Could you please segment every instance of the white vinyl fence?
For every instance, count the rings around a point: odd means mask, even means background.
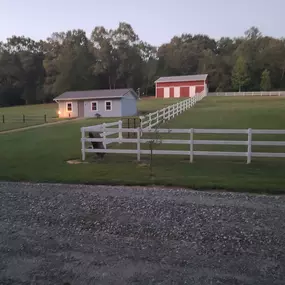
[[[152,152],[153,155],[172,155],[189,156],[189,162],[193,162],[194,156],[213,156],[236,157],[245,157],[248,164],[251,163],[252,158],[259,157],[285,158],[285,153],[269,152],[252,152],[252,146],[265,146],[270,147],[279,146],[285,146],[285,141],[253,141],[253,135],[285,135],[285,130],[265,130],[243,129],[149,129],[147,128],[143,129],[139,128],[135,129],[123,128],[108,128],[107,124],[103,125],[97,126],[97,131],[103,132],[105,135],[101,138],[85,138],[85,132],[91,127],[82,128],[82,136],[81,140],[82,146],[82,160],[85,160],[86,153],[104,153],[127,154],[133,154],[137,156],[137,160],[140,161],[142,155],[147,155],[151,154],[151,149],[142,149],[143,144],[148,144],[151,142],[161,145],[188,145],[188,150],[178,150],[166,149],[162,150],[158,149],[154,149]],[[232,134],[247,135],[247,140],[195,140],[195,134],[225,134],[230,135]],[[237,151],[233,152],[225,151],[195,151],[194,148],[197,145],[217,145],[224,146],[228,145],[237,146],[245,146],[245,151]],[[113,143],[130,143],[135,144],[135,148],[127,149],[123,149],[119,148],[119,144],[115,144],[111,149],[95,149],[86,147],[86,142],[103,142],[105,145]],[[179,134],[183,135],[188,134],[188,139],[160,139],[142,138],[142,134],[149,134],[153,133],[158,134]],[[134,132],[137,134],[137,138],[123,138],[121,134],[125,132]],[[108,138],[106,137],[111,134],[118,134],[118,137],[114,138]],[[114,147],[118,145],[118,149]]]
[[[145,116],[140,116],[140,125],[141,129],[145,129],[146,128],[150,129],[156,126],[160,123],[163,123],[169,120],[182,113],[193,106],[199,101],[203,99],[206,95],[207,94],[203,91],[204,92],[198,93],[194,96],[182,101],[159,110],[152,113],[150,113]]]
[[[155,126],[162,122],[165,122],[173,118],[188,109],[195,105],[198,101],[202,100],[205,96],[205,92],[202,92],[192,97],[174,104],[162,109],[144,116],[140,116],[140,128],[143,129],[148,128],[150,129]],[[100,125],[85,127],[81,128],[82,138],[85,137],[86,132],[100,132],[100,136],[104,139],[108,136],[111,136],[118,133],[118,139],[122,139],[122,128],[123,124],[121,120],[115,122],[109,123],[104,123]],[[104,131],[109,127],[117,127],[119,131],[110,132]],[[103,143],[105,147],[110,143],[108,141],[104,140]]]
[[[273,91],[269,92],[263,91],[255,91],[253,92],[212,92],[208,93],[208,96],[285,96],[285,91]]]

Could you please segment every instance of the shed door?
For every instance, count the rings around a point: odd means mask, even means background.
[[[180,87],[174,87],[174,96],[175,98],[179,98],[180,96]]]
[[[78,101],[78,117],[84,117],[84,101]]]
[[[164,90],[164,98],[169,98],[170,96],[170,88],[169,87],[165,87]]]
[[[195,96],[196,92],[196,86],[190,86],[190,97],[191,97]]]

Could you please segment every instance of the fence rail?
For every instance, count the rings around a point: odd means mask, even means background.
[[[268,92],[264,91],[255,91],[253,92],[210,92],[209,91],[208,96],[285,96],[285,91],[272,91]]]
[[[11,115],[1,114],[0,112],[0,124],[20,123],[24,123],[37,122],[47,123],[49,121],[53,121],[57,119],[57,117],[52,117],[48,116],[45,114],[40,116],[36,115],[28,115],[24,114],[18,115]]]
[[[272,130],[238,129],[233,130],[231,129],[225,130],[227,129],[144,129],[138,128],[134,129],[122,128],[108,128],[108,124],[97,126],[97,132],[103,132],[103,137],[95,139],[93,138],[86,138],[85,133],[88,129],[82,127],[82,136],[81,140],[82,146],[82,160],[85,160],[86,153],[103,153],[130,154],[137,154],[137,160],[140,161],[141,155],[151,154],[158,155],[178,155],[189,156],[189,161],[193,163],[194,156],[213,156],[236,157],[245,157],[247,162],[250,163],[253,157],[262,157],[285,158],[285,153],[269,152],[252,152],[252,146],[285,146],[285,141],[254,141],[252,136],[256,134],[261,135],[285,135],[285,130]],[[247,140],[194,140],[194,134],[247,134]],[[222,146],[227,145],[242,146],[246,146],[246,151],[238,151],[234,152],[224,151],[195,151],[193,147],[197,145],[218,145]],[[105,146],[112,143],[131,143],[136,144],[136,149],[114,149],[98,149],[86,148],[86,142],[102,142]],[[163,150],[150,150],[142,149],[142,144],[148,144],[151,142],[155,144],[185,145],[189,145],[189,150],[173,150],[169,149]],[[190,139],[160,139],[142,138],[142,134],[149,134],[153,133],[164,134],[188,134]],[[123,132],[135,132],[138,137],[130,139],[121,137]],[[108,138],[106,137],[111,134],[119,134],[118,138]]]
[[[134,129],[122,128],[108,128],[109,123],[103,125],[99,125],[96,130],[105,134],[100,138],[86,138],[85,133],[90,127],[80,129],[82,132],[81,144],[82,142],[82,160],[86,159],[86,153],[104,153],[127,154],[137,154],[137,160],[140,161],[142,155],[147,155],[152,153],[154,155],[179,155],[188,156],[191,163],[193,162],[195,156],[213,156],[236,157],[245,157],[248,164],[251,163],[253,157],[278,158],[285,158],[285,153],[269,152],[252,152],[252,146],[285,146],[285,141],[253,141],[253,135],[285,135],[285,130],[269,130],[247,129],[164,129],[144,129],[138,128]],[[247,140],[200,140],[195,140],[194,135],[197,134],[247,134]],[[197,145],[221,145],[219,146],[230,145],[237,146],[237,145],[246,147],[246,151],[198,151],[193,149]],[[136,148],[128,149],[113,148],[111,149],[102,149],[86,148],[86,142],[101,142],[105,145],[112,143],[132,143],[136,145]],[[151,143],[163,145],[189,145],[188,150],[176,150],[168,149],[164,150],[156,149],[152,150],[148,149],[142,149],[143,144]],[[188,139],[160,139],[142,138],[142,134],[152,134],[150,133],[165,134],[187,134],[189,135]],[[122,137],[123,132],[135,132],[137,137],[131,139]],[[118,134],[118,138],[106,138],[110,134]]]

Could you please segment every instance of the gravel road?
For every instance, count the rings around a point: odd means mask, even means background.
[[[0,284],[49,284],[54,285],[68,283],[72,285],[89,284],[190,284],[200,285],[229,284],[240,285],[285,284],[285,197],[275,197],[213,192],[201,192],[179,189],[69,185],[14,183],[0,183]]]

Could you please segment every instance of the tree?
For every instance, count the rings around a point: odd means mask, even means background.
[[[95,27],[89,39],[84,31],[79,29],[63,32],[55,32],[45,40],[39,41],[23,36],[19,37],[13,36],[0,43],[0,105],[10,105],[49,102],[56,96],[66,90],[120,88],[132,88],[136,90],[140,88],[142,92],[149,95],[155,93],[154,82],[159,76],[169,76],[205,73],[209,74],[209,90],[214,91],[228,91],[246,89],[252,91],[271,87],[273,89],[285,89],[285,39],[263,36],[258,27],[251,27],[242,36],[234,38],[223,37],[217,41],[209,36],[200,34],[193,35],[188,33],[174,36],[170,41],[156,47],[140,40],[130,24],[122,22],[114,29],[107,29],[101,26]],[[265,69],[270,71],[269,80],[264,72],[265,79],[260,78]]]
[[[251,39],[255,40],[261,37],[262,37],[262,33],[260,31],[257,27],[254,26],[250,28],[245,32],[245,35],[247,39]]]
[[[41,100],[38,95],[41,94],[40,89],[41,91],[44,80],[43,55],[39,42],[36,42],[29,38],[12,36],[12,37],[7,39],[7,41],[2,47],[2,52],[6,54],[7,57],[13,58],[14,64],[14,72],[10,73],[9,69],[5,72],[9,74],[2,73],[2,78],[6,76],[11,76],[13,73],[13,78],[18,81],[22,88],[19,91],[23,100],[24,100],[26,104],[30,104],[35,103]]]
[[[270,71],[266,69],[262,72],[261,78],[260,89],[263,91],[269,91],[271,88],[271,86]]]
[[[48,75],[46,78],[47,87],[44,89],[49,92],[53,97],[69,90],[84,90],[91,89],[96,87],[96,80],[93,76],[91,67],[94,61],[93,51],[89,41],[84,31],[82,30],[73,30],[65,33],[55,34],[53,38],[49,42],[49,46],[44,65],[47,71]]]
[[[237,60],[233,69],[232,74],[232,82],[233,88],[240,90],[238,91],[240,92],[242,88],[243,87],[247,85],[249,81],[247,65],[243,57],[241,55]]]

